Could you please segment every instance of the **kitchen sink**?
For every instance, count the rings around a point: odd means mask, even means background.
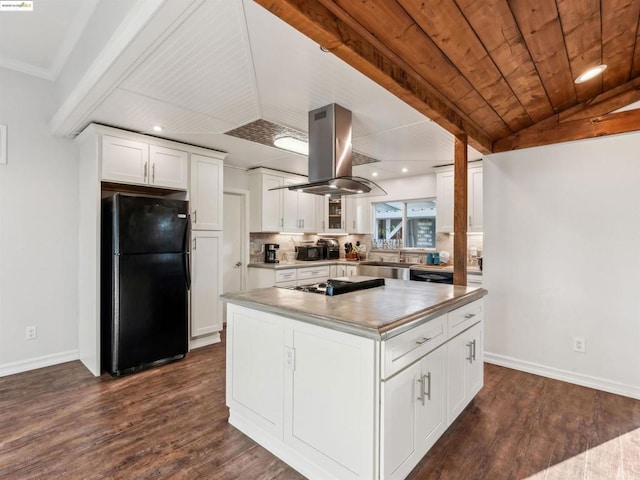
[[[357,269],[358,275],[406,280],[410,280],[410,269],[411,263],[376,261],[365,261],[359,263]]]

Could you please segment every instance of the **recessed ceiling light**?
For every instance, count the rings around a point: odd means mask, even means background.
[[[408,172],[408,168],[405,167],[401,169],[402,173],[406,173]]]
[[[288,136],[285,136],[274,139],[274,146],[297,153],[304,155],[308,155],[308,143],[293,137]]]
[[[155,125],[152,127],[153,131],[157,132],[161,132],[163,131],[163,127],[159,125]]]
[[[575,79],[575,83],[578,84],[585,82],[593,78],[602,73],[607,67],[607,65],[603,64],[598,66],[590,68],[585,71],[581,74]]]
[[[374,177],[378,176],[378,173],[376,172],[372,172],[372,176]]]

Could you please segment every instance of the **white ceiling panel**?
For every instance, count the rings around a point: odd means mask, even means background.
[[[221,0],[207,0],[123,83],[124,88],[199,113],[218,118],[238,127],[261,116],[241,6],[237,1]]]
[[[163,127],[162,136],[176,140],[178,136],[186,134],[213,133],[230,129],[233,125],[217,118],[211,117],[179,107],[129,91],[117,89],[93,112],[92,121],[144,133],[159,134],[152,131],[153,125],[159,125]]]

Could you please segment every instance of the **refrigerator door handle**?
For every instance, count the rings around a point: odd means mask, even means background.
[[[190,257],[189,245],[190,247],[191,233],[192,223],[191,219],[191,215],[187,215],[187,228],[185,233],[184,250],[185,274],[186,278],[185,279],[187,287],[190,291],[191,285]]]
[[[190,260],[190,256],[189,252],[185,252],[183,255],[185,266],[185,279],[188,291],[191,287],[191,281]]]

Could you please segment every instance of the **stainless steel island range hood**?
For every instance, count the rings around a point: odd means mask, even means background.
[[[296,190],[314,194],[335,197],[343,195],[360,196],[387,195],[385,191],[373,181],[360,177],[352,175],[352,115],[350,111],[337,104],[332,104],[310,111],[308,116],[309,142],[308,167],[308,183],[288,186],[288,190]]]

